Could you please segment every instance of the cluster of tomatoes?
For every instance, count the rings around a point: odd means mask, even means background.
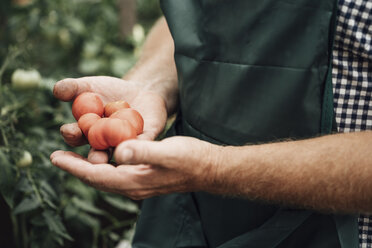
[[[122,101],[110,102],[104,106],[103,102],[98,95],[94,93],[87,92],[79,95],[74,101],[72,107],[72,114],[78,122],[79,127],[88,140],[89,144],[94,148],[98,150],[105,150],[111,147],[115,147],[122,142],[129,139],[133,139],[143,132],[144,121],[141,115],[136,110],[132,109],[126,101]]]

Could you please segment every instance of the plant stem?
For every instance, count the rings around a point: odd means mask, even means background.
[[[14,240],[16,247],[20,248],[20,244],[19,240],[21,239],[19,239],[18,224],[17,219],[14,214],[10,213],[11,220],[12,222],[13,232]]]
[[[44,202],[38,189],[32,177],[30,170],[30,168],[27,168],[27,177],[31,183],[33,189],[37,197],[40,202],[40,203],[43,207],[44,203]]]
[[[10,61],[10,57],[11,56],[7,55],[0,69],[0,88],[2,84],[2,77],[4,72],[8,65]]]
[[[134,223],[134,220],[126,220],[124,221],[118,222],[103,229],[102,229],[101,233],[104,234],[115,229],[116,229],[130,225]]]
[[[1,128],[1,131],[4,143],[5,147],[8,147],[9,145],[8,140],[5,133],[3,128]]]
[[[0,68],[0,89],[2,85],[2,78],[3,74],[5,71],[9,63],[18,56],[21,52],[22,51],[16,51],[14,48],[10,47],[7,55],[1,67]]]
[[[92,246],[93,248],[97,248],[98,246],[98,240],[99,232],[97,228],[93,228],[92,232],[93,234],[93,239]]]
[[[23,215],[20,217],[21,221],[21,228],[23,244],[23,248],[27,248],[28,246],[28,235],[26,223],[25,216]]]

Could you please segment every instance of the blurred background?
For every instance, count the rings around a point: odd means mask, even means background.
[[[147,32],[161,14],[158,0],[0,0],[0,247],[36,247],[44,248],[63,247],[113,247],[128,248],[133,234],[133,228],[139,212],[138,203],[117,195],[97,191],[51,165],[48,157],[54,150],[61,149],[72,150],[81,154],[87,154],[89,147],[72,148],[65,145],[59,134],[59,127],[64,123],[73,122],[70,103],[60,102],[53,98],[52,89],[55,82],[66,77],[78,77],[90,75],[104,75],[120,77],[135,63]]]

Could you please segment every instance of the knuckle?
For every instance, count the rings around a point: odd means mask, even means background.
[[[131,149],[133,152],[132,156],[132,160],[138,162],[143,163],[141,162],[146,162],[146,159],[148,159],[149,153],[149,148],[145,145],[141,146],[140,149],[136,149],[136,146],[132,145],[131,148]]]

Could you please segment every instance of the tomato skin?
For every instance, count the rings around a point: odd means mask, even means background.
[[[131,108],[126,108],[128,109],[122,109],[117,111],[110,116],[110,118],[118,118],[116,119],[126,120],[135,128],[137,135],[141,134],[143,132],[144,122],[144,121],[140,113],[135,110]]]
[[[85,93],[80,94],[74,101],[72,105],[72,113],[76,120],[80,120],[78,119],[83,115],[87,113],[94,113],[98,115],[98,116],[102,116],[104,112],[104,106],[102,101],[98,95],[94,93],[89,92],[85,92]]]
[[[39,87],[41,81],[41,77],[40,73],[36,70],[26,70],[18,69],[13,72],[11,79],[12,83],[12,87],[17,90],[28,90],[35,89]]]
[[[118,119],[105,118],[101,118],[93,124],[88,133],[88,141],[92,147],[98,150],[105,150],[111,147],[115,147],[122,142],[126,140],[136,138],[136,132],[133,126],[129,122]]]
[[[119,145],[123,141],[136,138],[136,131],[134,127],[127,121],[126,120],[114,119],[108,119],[110,120],[106,123],[109,127],[104,130],[105,134],[105,138],[108,143],[110,147],[115,147]]]
[[[29,166],[31,165],[33,160],[32,157],[31,153],[25,150],[25,152],[24,150],[22,156],[18,161],[17,159],[16,166],[20,168],[24,168]]]
[[[107,104],[106,105],[104,109],[104,113],[105,117],[109,117],[115,112],[121,109],[130,108],[130,106],[126,101],[122,100],[123,101],[119,101],[111,102]]]
[[[109,148],[110,147],[106,141],[104,137],[104,133],[103,131],[105,128],[108,118],[101,118],[93,124],[88,133],[88,140],[90,145],[94,148],[98,150],[105,150]]]
[[[88,137],[88,133],[93,124],[101,118],[100,116],[94,113],[88,113],[81,116],[78,121],[78,125],[80,129],[81,129],[85,136],[86,137]]]

